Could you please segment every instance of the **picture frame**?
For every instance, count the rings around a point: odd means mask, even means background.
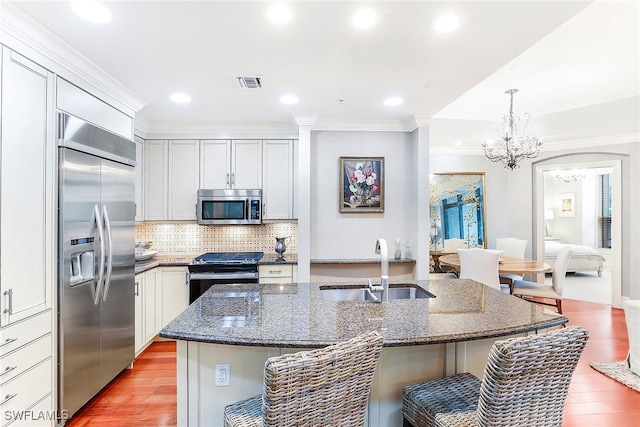
[[[339,213],[373,213],[384,212],[384,157],[339,157]]]
[[[437,172],[430,174],[429,183],[430,225],[430,250],[434,252],[443,252],[446,246],[445,242],[449,239],[459,239],[463,241],[466,248],[476,247],[487,248],[485,193],[485,172]]]
[[[576,201],[575,202],[576,193],[560,193],[560,202],[559,217],[575,217],[576,215],[575,209],[576,209],[575,205]]]

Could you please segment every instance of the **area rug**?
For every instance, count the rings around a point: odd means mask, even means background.
[[[594,369],[634,390],[640,392],[640,375],[637,375],[631,371],[628,367],[626,360],[621,361],[611,362],[594,362],[589,365]]]

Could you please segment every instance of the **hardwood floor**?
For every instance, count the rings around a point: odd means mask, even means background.
[[[568,300],[563,300],[563,311],[570,320],[569,325],[581,325],[590,332],[590,339],[582,355],[572,381],[566,403],[564,427],[619,427],[640,425],[640,394],[595,371],[589,366],[589,362],[622,360],[627,356],[628,344],[624,312],[604,305]],[[176,369],[175,364],[176,352],[175,343],[170,341],[160,341],[154,343],[136,359],[133,370],[127,370],[121,374],[72,418],[66,425],[70,427],[93,426],[173,426],[177,425],[176,412]]]
[[[79,411],[66,423],[67,427],[99,426],[138,427],[177,426],[176,371],[176,346],[174,341],[157,341],[150,346],[136,359],[133,369],[124,371]]]

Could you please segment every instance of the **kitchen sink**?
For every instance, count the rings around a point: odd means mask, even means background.
[[[366,288],[361,288],[347,287],[343,288],[327,287],[320,287],[322,299],[329,301],[367,301],[380,302],[381,292],[373,292]],[[435,298],[435,296],[429,292],[410,284],[403,285],[392,285],[389,289],[389,300],[403,300],[414,299]]]
[[[352,287],[348,288],[340,288],[320,287],[322,300],[333,301],[375,301],[377,298],[372,294],[368,288],[356,288]]]

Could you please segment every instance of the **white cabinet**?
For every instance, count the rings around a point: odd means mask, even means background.
[[[148,343],[152,341],[161,329],[161,287],[158,280],[158,268],[155,268],[135,276],[135,329],[135,349],[136,353],[143,349]]]
[[[293,141],[289,140],[266,140],[264,143],[264,172],[262,189],[263,203],[263,219],[267,220],[286,219],[293,219],[293,164],[294,160]]]
[[[187,267],[157,267],[135,276],[135,350],[137,354],[147,346],[153,340],[163,327],[180,314],[189,306]]]
[[[262,140],[205,140],[201,141],[200,188],[217,189],[249,189],[262,188]]]
[[[184,267],[162,267],[162,296],[161,329],[185,310],[189,304],[189,291],[188,270]]]
[[[55,185],[55,147],[52,120],[53,103],[52,74],[36,64],[6,48],[2,48],[0,159],[0,328],[51,308],[51,296],[52,284],[55,277],[54,227]]]
[[[51,401],[53,372],[52,359],[52,335],[51,331],[52,319],[51,310],[45,310],[38,314],[0,329],[0,340],[3,344],[0,348],[0,383],[3,417],[2,425],[28,425],[32,426],[41,425],[52,425],[51,421],[47,422],[36,422],[32,420],[27,424],[17,422],[11,414],[20,414],[24,417],[25,411],[43,401],[47,401],[41,406],[49,411],[53,410]]]
[[[145,144],[144,151],[144,216],[145,220],[162,220],[167,219],[168,197],[168,146],[167,141],[161,140],[147,140]]]
[[[144,342],[146,343],[153,340],[160,330],[161,328],[161,320],[159,316],[158,307],[160,299],[160,295],[157,294],[162,291],[158,284],[158,269],[153,269],[143,273],[145,274],[143,292],[144,316]]]
[[[196,196],[199,185],[199,141],[195,140],[177,140],[168,142],[169,153],[168,184],[169,197],[168,204],[168,219],[177,220],[196,220]]]
[[[136,152],[135,184],[135,221],[143,221],[144,219],[144,168],[144,140],[137,136],[135,136]]]
[[[144,198],[145,220],[196,220],[195,207],[199,176],[199,140],[147,140],[144,149]]]
[[[270,264],[266,265],[259,265],[258,269],[259,271],[259,283],[264,284],[284,284],[297,282],[297,266],[293,264]]]
[[[144,284],[144,273],[135,276],[134,285],[134,341],[136,354],[144,345],[144,319],[145,315],[144,310],[143,296]]]

